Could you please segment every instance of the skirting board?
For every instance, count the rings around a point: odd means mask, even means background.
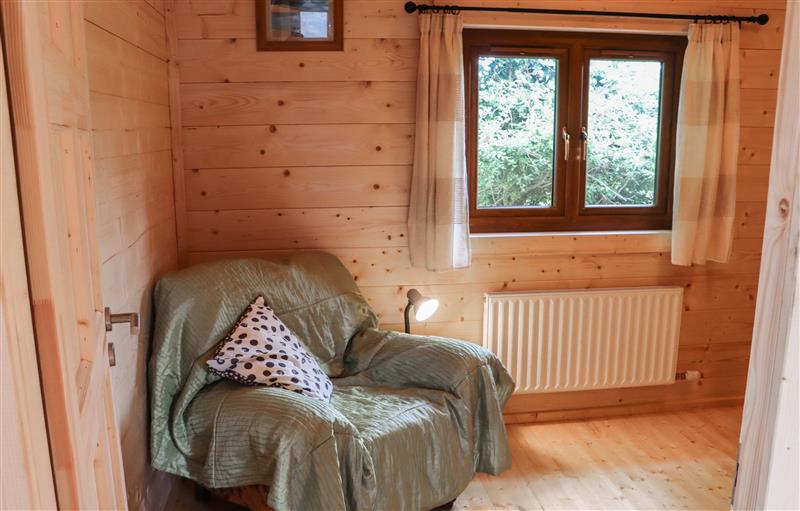
[[[693,401],[665,402],[653,402],[605,406],[590,408],[558,410],[551,410],[508,413],[504,414],[504,421],[507,425],[514,424],[573,421],[630,415],[657,413],[691,409],[730,406],[742,407],[743,403],[743,396],[735,397],[712,398]]]

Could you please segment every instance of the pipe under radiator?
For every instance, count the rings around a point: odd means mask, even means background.
[[[485,294],[483,344],[500,358],[517,383],[517,393],[538,393],[669,384],[675,381],[677,353],[683,297],[683,287],[664,287],[489,293]]]

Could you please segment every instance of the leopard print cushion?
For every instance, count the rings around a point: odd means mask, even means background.
[[[215,354],[205,363],[209,371],[220,376],[249,385],[265,385],[281,388],[327,402],[330,398],[332,387],[331,380],[322,370],[315,359],[305,348],[297,338],[265,303],[263,297],[259,296],[247,309],[237,322],[233,329],[221,342]]]

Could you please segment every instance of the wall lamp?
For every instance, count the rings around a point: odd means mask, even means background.
[[[432,316],[438,308],[439,302],[437,299],[424,296],[416,289],[411,288],[407,294],[408,302],[405,308],[404,315],[405,332],[410,334],[410,319],[409,317],[412,306],[415,311],[414,317],[417,322],[424,321]]]

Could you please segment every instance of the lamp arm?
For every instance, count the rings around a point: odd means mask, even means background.
[[[406,306],[404,312],[404,319],[405,333],[409,334],[410,332],[410,310],[412,306],[412,304],[410,300],[409,301]]]

